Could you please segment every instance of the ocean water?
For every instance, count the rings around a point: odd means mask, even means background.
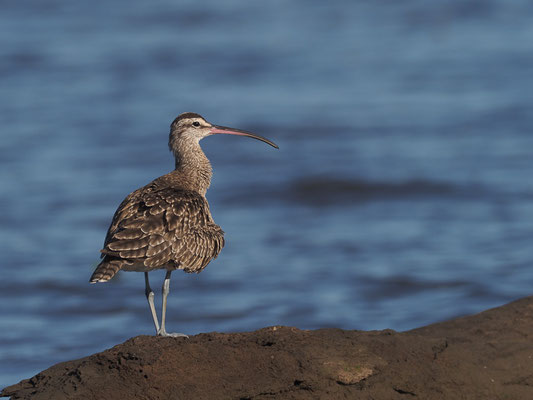
[[[325,327],[405,330],[494,307],[533,293],[533,134],[533,4],[526,1],[341,1],[331,4],[315,1],[272,2],[218,1],[85,2],[31,0],[4,3],[0,15],[0,208],[0,305],[0,387],[14,383],[53,364],[103,350],[136,335],[154,333],[144,293],[143,274],[124,272],[107,284],[88,285],[110,220],[120,201],[132,191],[173,168],[173,160],[167,148],[169,125],[176,115],[187,110],[203,114],[211,122],[257,132],[279,143],[280,151],[246,138],[223,136],[204,139],[202,144],[215,169],[208,197],[215,220],[225,230],[227,244],[220,256],[199,275],[173,273],[168,308],[168,329],[186,333],[247,331],[278,324],[310,329]],[[158,306],[163,271],[150,274]]]

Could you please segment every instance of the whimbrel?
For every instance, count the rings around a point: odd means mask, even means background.
[[[124,199],[115,213],[105,239],[104,247],[101,251],[102,260],[90,278],[91,283],[109,281],[119,270],[144,272],[145,280],[145,291],[155,326],[156,334],[160,336],[187,336],[180,333],[167,333],[165,328],[166,308],[171,272],[178,269],[191,273],[199,273],[219,254],[224,245],[224,231],[213,221],[205,195],[211,181],[212,169],[209,161],[201,149],[199,141],[205,137],[215,134],[227,134],[245,136],[258,139],[278,149],[276,144],[266,138],[247,131],[214,125],[208,122],[199,114],[188,112],[180,115],[172,122],[169,137],[169,147],[175,157],[175,170],[156,179],[147,185],[134,191]],[[154,304],[154,294],[149,284],[148,273],[157,269],[166,269],[166,274],[162,289],[162,303],[161,324],[160,326]]]

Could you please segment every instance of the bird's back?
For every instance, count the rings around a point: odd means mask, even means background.
[[[215,224],[211,216],[208,203],[204,196],[180,184],[171,173],[157,179],[127,196],[117,209],[110,226],[101,252],[103,259],[91,277],[91,282],[98,282],[110,280],[120,269],[138,271],[149,271],[162,268],[170,270],[181,269],[187,272],[200,272],[212,259],[217,257],[224,245],[224,233],[219,226]]]

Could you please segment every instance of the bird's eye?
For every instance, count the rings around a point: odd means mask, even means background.
[[[200,123],[198,121],[194,121],[192,124],[193,126],[198,127],[200,126]]]

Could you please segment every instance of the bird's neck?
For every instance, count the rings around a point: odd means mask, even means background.
[[[212,174],[212,170],[211,165],[201,148],[198,142],[190,141],[181,141],[174,144],[173,150],[175,157],[175,170],[172,174],[176,176],[179,185],[185,189],[195,191],[204,196],[210,185]]]

